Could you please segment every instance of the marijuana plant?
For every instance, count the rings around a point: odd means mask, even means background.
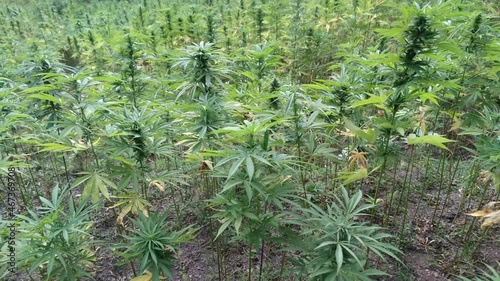
[[[370,267],[367,263],[370,253],[383,258],[389,257],[399,261],[398,255],[402,252],[391,244],[384,241],[392,235],[380,231],[381,227],[374,225],[368,225],[359,219],[365,215],[364,211],[374,208],[374,204],[360,204],[362,197],[361,191],[357,191],[351,198],[346,189],[342,187],[340,191],[340,197],[335,195],[334,200],[325,210],[308,200],[306,208],[298,205],[292,219],[286,222],[297,226],[301,229],[296,235],[289,249],[300,251],[292,260],[298,273],[313,280],[371,280],[371,276],[386,275],[381,271]]]
[[[147,217],[140,212],[138,219],[132,220],[135,229],[130,229],[128,235],[123,235],[127,242],[119,244],[113,247],[115,250],[123,249],[125,250],[116,252],[123,257],[123,263],[131,261],[140,261],[140,269],[138,274],[142,274],[148,271],[152,272],[152,281],[158,281],[165,277],[173,279],[172,270],[175,259],[174,253],[178,250],[181,243],[187,242],[194,238],[196,230],[189,226],[177,231],[172,231],[165,223],[168,216],[167,211],[162,214],[156,212]]]

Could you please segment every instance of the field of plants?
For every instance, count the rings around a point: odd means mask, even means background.
[[[183,280],[318,280],[387,280],[391,281],[500,280],[500,2],[493,0],[4,0],[0,0],[0,280],[131,280],[136,281]]]

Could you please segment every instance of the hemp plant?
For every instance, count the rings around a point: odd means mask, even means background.
[[[244,67],[239,73],[247,78],[252,82],[257,84],[258,94],[262,93],[262,88],[264,84],[268,83],[269,78],[273,77],[273,73],[280,64],[280,57],[274,53],[276,53],[276,47],[271,44],[264,43],[255,45],[249,51],[245,52],[241,60],[243,61]]]
[[[243,124],[220,129],[215,132],[225,136],[229,142],[235,142],[239,144],[230,151],[223,151],[216,153],[226,157],[219,160],[214,168],[216,172],[214,176],[223,176],[226,180],[220,192],[210,201],[209,206],[215,210],[213,217],[220,221],[220,225],[216,239],[229,229],[232,225],[236,235],[236,239],[245,241],[248,245],[248,280],[252,280],[252,248],[260,249],[261,253],[259,276],[262,276],[263,264],[263,253],[266,241],[269,241],[270,227],[278,227],[281,216],[280,212],[275,212],[273,206],[283,209],[282,201],[291,190],[283,189],[282,194],[276,193],[281,181],[273,176],[271,171],[279,171],[281,166],[288,161],[285,155],[276,154],[269,149],[269,131],[273,125],[284,121],[282,120],[255,120],[250,121],[244,120]],[[229,170],[218,170],[230,163]]]
[[[156,212],[147,217],[140,212],[138,219],[131,219],[134,228],[128,230],[128,234],[124,235],[126,242],[115,245],[113,248],[123,258],[122,262],[125,263],[132,261],[140,261],[140,268],[137,274],[141,275],[149,271],[151,276],[149,280],[158,281],[167,277],[173,279],[172,271],[174,266],[175,258],[175,254],[179,249],[181,243],[188,242],[193,239],[196,230],[189,226],[179,230],[175,231],[166,225],[168,215],[167,211],[162,214]]]
[[[332,202],[324,209],[306,199],[306,206],[296,203],[285,222],[289,225],[299,226],[300,231],[292,231],[285,235],[290,242],[290,246],[285,249],[299,252],[290,261],[296,266],[291,272],[292,276],[301,278],[306,277],[312,280],[372,280],[371,276],[387,275],[385,273],[370,266],[368,260],[370,254],[383,258],[390,258],[400,261],[398,256],[402,252],[391,244],[384,241],[392,235],[383,232],[381,227],[360,222],[359,217],[367,216],[364,212],[376,206],[374,204],[361,204],[362,194],[360,190],[350,196],[345,188],[341,187],[339,191],[340,195],[335,195]]]
[[[217,94],[216,85],[223,89],[224,89],[224,80],[226,80],[230,70],[222,65],[227,61],[220,52],[215,49],[214,43],[201,41],[199,44],[193,43],[193,45],[186,48],[184,52],[178,54],[172,66],[173,67],[181,67],[186,71],[184,76],[187,80],[177,87],[178,93],[177,98],[185,94],[189,94],[190,99],[194,99],[200,95],[209,95],[209,96]]]
[[[91,214],[96,208],[96,204],[88,205],[86,199],[76,203],[69,195],[68,189],[61,190],[55,185],[50,198],[40,197],[41,205],[36,210],[28,210],[27,214],[18,215],[17,227],[20,232],[19,236],[20,244],[18,263],[20,268],[26,268],[29,276],[34,279],[33,273],[37,272],[39,277],[45,280],[78,280],[92,277],[93,266],[96,260],[94,246],[98,244],[89,230],[92,225]],[[69,203],[63,203],[63,200]]]
[[[121,180],[117,188],[121,190],[132,184],[133,191],[139,193],[147,200],[147,183],[146,174],[152,170],[150,158],[157,156],[170,156],[170,146],[166,143],[166,139],[160,136],[169,127],[169,123],[163,123],[161,119],[162,115],[155,110],[144,107],[140,109],[135,108],[129,109],[124,106],[122,115],[111,110],[110,113],[112,120],[116,121],[117,126],[109,129],[116,133],[110,132],[114,139],[109,143],[114,145],[109,149],[109,153],[121,164],[113,172],[114,175],[121,175]]]
[[[382,162],[378,171],[378,178],[375,185],[374,200],[378,198],[382,181],[385,175],[392,149],[396,145],[392,141],[396,134],[404,134],[405,129],[409,127],[408,121],[403,120],[404,116],[400,114],[406,103],[413,99],[421,97],[428,94],[420,90],[425,86],[425,72],[429,62],[424,58],[420,58],[423,54],[432,52],[434,43],[437,33],[431,26],[431,22],[428,16],[420,11],[404,33],[403,49],[399,56],[397,63],[392,62],[394,66],[392,85],[386,85],[380,89],[380,95],[375,95],[371,94],[369,98],[363,101],[353,102],[352,108],[369,105],[374,105],[380,109],[377,117],[373,119],[374,126],[379,130],[379,135],[381,138],[381,143],[376,152],[382,156]],[[392,205],[392,196],[390,200]]]
[[[126,41],[126,45],[122,48],[119,60],[122,64],[121,79],[115,83],[115,89],[118,93],[127,97],[134,107],[138,107],[139,102],[138,100],[141,95],[143,95],[147,84],[143,82],[144,78],[138,66],[138,61],[141,57],[140,50],[137,43],[132,39],[131,35],[128,35]],[[149,58],[141,58],[145,60]]]

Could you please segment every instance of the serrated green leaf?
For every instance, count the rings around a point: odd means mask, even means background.
[[[320,248],[334,244],[336,244],[336,242],[334,241],[327,241],[323,242],[314,249],[315,250],[320,249]]]
[[[84,188],[82,194],[82,199],[86,199],[90,196],[93,202],[97,202],[99,199],[99,193],[101,193],[106,199],[110,200],[109,191],[107,187],[109,186],[115,189],[117,188],[115,184],[110,181],[96,172],[89,175],[80,178],[71,186],[76,186],[81,183],[87,180],[87,183]]]
[[[53,102],[57,104],[61,104],[64,103],[55,97],[49,94],[39,93],[36,94],[32,94],[27,97],[30,98],[36,99],[45,100]]]
[[[436,43],[436,46],[440,49],[442,49],[450,52],[456,55],[460,58],[464,57],[466,54],[462,49],[457,43],[453,43],[444,41],[442,42]]]
[[[254,164],[252,158],[253,157],[247,156],[246,159],[246,165],[247,173],[249,177],[249,181],[251,181],[253,177],[254,173],[254,168],[255,170]]]
[[[342,268],[343,262],[343,253],[342,248],[340,244],[337,244],[335,255],[337,267],[337,274],[339,273],[341,268]]]
[[[427,135],[419,137],[417,137],[413,134],[408,137],[407,143],[410,145],[417,144],[430,144],[439,147],[443,149],[449,150],[444,144],[444,143],[451,142],[456,142],[456,141],[448,139],[440,135]]]
[[[374,129],[369,129],[365,131],[355,125],[352,121],[345,117],[343,118],[346,128],[348,129],[356,136],[366,140],[371,143],[375,142],[377,138],[378,132]]]
[[[234,224],[237,236],[238,234],[239,236],[239,230],[241,226],[243,217],[239,217],[235,220]]]
[[[227,219],[221,226],[218,231],[216,236],[214,240],[215,240],[225,231],[232,221],[233,220]]]
[[[355,181],[363,179],[367,177],[368,177],[368,172],[366,168],[362,168],[352,172],[342,172],[342,175],[336,178],[339,179],[344,179],[346,180],[342,183],[345,185],[346,185]]]
[[[50,84],[44,84],[44,85],[32,87],[25,89],[21,92],[26,93],[43,92],[45,92],[56,89],[57,87],[56,85]],[[34,96],[33,98],[35,98]],[[43,97],[42,99],[44,99]]]
[[[375,29],[375,33],[376,32],[381,35],[385,37],[394,37],[395,35],[403,33],[407,28],[405,27],[398,27],[400,28],[382,29]]]
[[[47,143],[43,144],[39,144],[39,146],[44,146],[45,148],[40,150],[39,152],[58,151],[62,152],[65,151],[70,151],[74,149],[74,147],[73,146],[69,146],[57,143]]]
[[[383,96],[378,96],[370,94],[369,95],[370,96],[369,98],[364,100],[358,101],[351,105],[350,108],[354,108],[365,105],[372,105],[370,104],[379,105],[383,105],[387,99],[387,97]]]
[[[241,158],[234,162],[229,171],[227,177],[229,178],[234,175],[243,162],[247,158]]]

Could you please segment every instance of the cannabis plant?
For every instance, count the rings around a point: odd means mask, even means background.
[[[296,266],[295,271],[313,280],[371,280],[371,276],[385,275],[385,273],[370,267],[368,260],[371,254],[383,258],[389,257],[399,261],[397,255],[401,253],[396,247],[385,241],[392,236],[383,232],[380,226],[369,225],[362,221],[365,211],[373,208],[374,204],[360,204],[362,197],[361,191],[357,192],[350,198],[347,191],[343,186],[340,190],[341,196],[334,196],[334,201],[325,209],[307,200],[307,207],[296,206],[296,211],[289,223],[299,226],[301,230],[295,237],[291,236],[292,240],[290,249],[300,251],[291,261]]]
[[[188,47],[184,52],[179,54],[172,66],[173,67],[181,66],[185,71],[185,78],[187,81],[181,84],[178,88],[179,92],[178,97],[186,93],[189,93],[191,99],[202,94],[209,95],[215,94],[215,86],[218,85],[222,87],[224,86],[224,80],[230,70],[220,65],[226,61],[223,56],[215,48],[214,43],[206,43],[202,41],[198,44],[194,44]]]
[[[20,245],[18,259],[19,268],[27,268],[30,276],[35,272],[44,280],[80,280],[85,277],[91,277],[94,269],[95,255],[93,247],[97,243],[88,229],[93,225],[90,214],[97,205],[89,205],[85,200],[75,204],[74,199],[70,197],[67,189],[60,190],[57,186],[53,188],[51,198],[40,197],[41,205],[37,210],[28,210],[27,215],[18,215],[18,224]]]
[[[158,281],[166,277],[173,279],[172,270],[175,259],[175,254],[179,249],[180,244],[192,240],[196,230],[189,226],[177,231],[171,230],[165,223],[169,213],[165,212],[162,214],[158,213],[154,213],[147,217],[142,213],[139,213],[138,219],[131,219],[134,228],[129,230],[129,234],[124,236],[127,242],[116,245],[112,248],[117,249],[125,249],[122,251],[118,251],[117,254],[123,257],[123,263],[134,261],[140,261],[140,269],[138,274],[143,274],[147,271],[152,272],[152,281]]]
[[[273,71],[280,65],[280,57],[275,54],[276,50],[276,47],[265,42],[264,43],[256,45],[246,53],[241,59],[243,61],[244,69],[240,73],[246,77],[252,82],[257,84],[257,88],[259,93],[262,91],[262,87],[265,82],[267,77],[272,78]]]

